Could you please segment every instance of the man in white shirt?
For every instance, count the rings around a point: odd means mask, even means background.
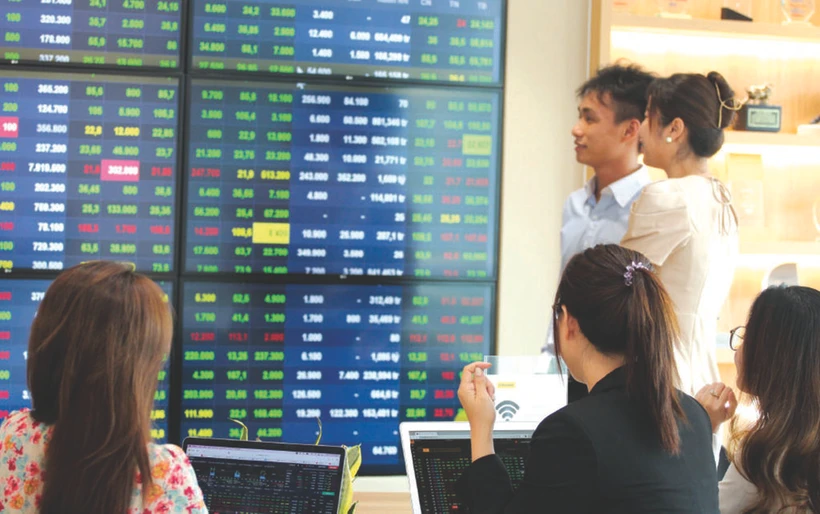
[[[586,185],[569,196],[563,207],[561,237],[561,267],[562,271],[572,256],[598,244],[619,243],[626,232],[632,203],[650,181],[649,173],[639,162],[639,148],[638,131],[645,115],[647,88],[654,77],[636,66],[616,64],[599,70],[597,74],[578,89],[578,121],[572,129],[577,161],[593,169],[594,175]],[[586,387],[569,378],[569,402],[587,395]],[[550,325],[546,351],[553,351],[553,333]]]

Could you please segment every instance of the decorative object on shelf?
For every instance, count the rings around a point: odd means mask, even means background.
[[[779,132],[781,128],[781,121],[782,117],[781,106],[768,105],[768,99],[772,92],[772,84],[763,84],[761,85],[753,85],[747,88],[748,99],[740,110],[735,125],[736,130],[771,132]]]
[[[689,0],[658,0],[658,5],[660,10],[659,14],[661,17],[672,18],[691,19],[692,17],[689,12],[691,1]]]
[[[637,0],[612,0],[612,8],[613,12],[620,13],[624,13],[635,14],[636,9],[637,5]]]
[[[747,21],[752,22],[752,0],[724,0],[722,9],[721,10],[721,20]]]
[[[783,286],[796,286],[800,285],[799,280],[798,268],[796,263],[785,263],[777,266],[770,271],[764,278],[761,287],[762,291],[770,287]]]
[[[785,17],[784,24],[798,24],[809,25],[812,16],[815,10],[815,0],[781,0],[781,8]]]
[[[802,124],[798,126],[797,131],[797,135],[809,135],[820,136],[820,116],[818,116],[807,124]]]

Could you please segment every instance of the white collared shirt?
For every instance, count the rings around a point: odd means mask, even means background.
[[[638,197],[645,186],[651,182],[648,170],[642,165],[641,168],[613,183],[601,191],[600,200],[596,200],[595,194],[597,178],[593,177],[584,187],[573,192],[565,202],[562,215],[561,244],[561,272],[573,255],[599,244],[618,244],[626,233],[632,204]]]
[[[563,207],[561,237],[561,274],[570,259],[576,254],[600,244],[619,244],[626,233],[632,204],[640,195],[644,187],[651,182],[650,173],[642,165],[638,170],[620,179],[601,191],[600,200],[596,200],[595,194],[597,181],[596,177],[591,178],[584,187],[573,192],[567,199]],[[554,353],[552,318],[551,317],[546,344],[541,350]]]

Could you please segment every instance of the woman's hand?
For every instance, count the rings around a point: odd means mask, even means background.
[[[696,395],[697,401],[701,404],[708,414],[711,421],[713,432],[717,432],[721,424],[730,419],[734,416],[738,403],[732,388],[728,387],[722,383],[712,383],[704,386]]]
[[[496,416],[494,401],[495,389],[491,382],[486,377],[485,371],[492,365],[484,362],[475,362],[463,367],[460,386],[458,390],[458,396],[467,416],[471,429],[472,457],[473,461],[490,454],[494,453],[492,431]]]

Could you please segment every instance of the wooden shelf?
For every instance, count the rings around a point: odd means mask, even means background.
[[[820,255],[820,242],[804,241],[776,241],[744,242],[740,243],[740,254],[769,255]]]
[[[785,146],[804,147],[816,147],[820,148],[820,137],[812,135],[802,135],[783,133],[753,132],[742,131],[727,131],[725,134],[725,141],[724,146],[731,145]]]
[[[674,33],[696,37],[706,36],[738,39],[781,40],[820,43],[820,28],[815,26],[784,25],[768,23],[734,21],[724,20],[684,19],[667,18],[635,15],[620,13],[612,13],[611,31],[630,32],[657,33],[669,34]]]
[[[751,242],[740,242],[740,254],[737,259],[736,264],[738,268],[766,270],[787,262],[794,262],[799,268],[814,269],[820,269],[820,242],[773,242],[769,241]]]

